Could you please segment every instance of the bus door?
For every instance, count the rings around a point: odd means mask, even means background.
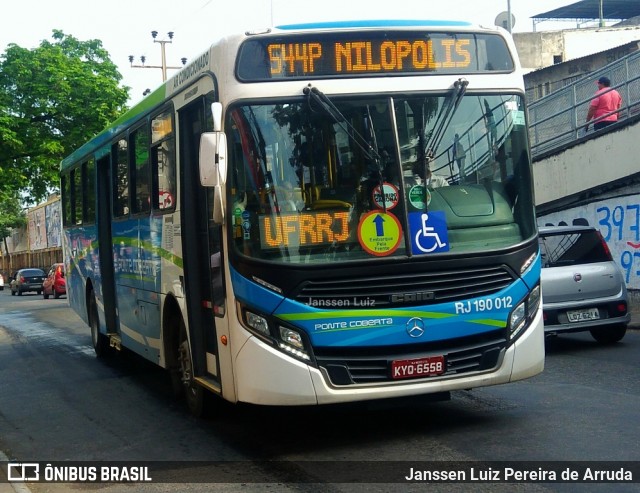
[[[199,146],[200,136],[203,132],[213,130],[210,112],[211,100],[202,98],[179,111],[180,139],[180,178],[181,222],[185,295],[187,307],[189,332],[195,376],[206,377],[220,382],[218,350],[215,326],[216,325],[215,310],[221,310],[224,305],[222,286],[222,278],[224,254],[221,248],[221,227],[212,223],[212,190],[201,186],[199,174]]]
[[[115,293],[115,284],[112,241],[111,218],[111,167],[109,154],[97,161],[97,172],[98,176],[97,183],[98,206],[97,217],[98,224],[99,258],[100,271],[99,280],[100,288],[96,290],[96,297],[102,295],[102,303],[104,307],[106,328],[108,334],[118,333],[117,312],[117,303]]]

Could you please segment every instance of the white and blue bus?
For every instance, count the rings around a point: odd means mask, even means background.
[[[313,405],[438,393],[517,381],[540,373],[544,364],[544,341],[540,297],[540,267],[523,79],[513,42],[505,30],[452,22],[395,20],[288,25],[221,39],[61,164],[65,256],[69,303],[90,326],[93,345],[99,357],[124,347],[167,369],[177,390],[183,388],[190,411],[200,415],[213,393],[228,401],[272,405]]]

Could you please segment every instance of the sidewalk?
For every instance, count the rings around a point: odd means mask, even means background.
[[[19,482],[8,483],[6,467],[7,466],[3,465],[0,468],[0,493],[31,493],[31,491],[26,484]],[[0,461],[6,462],[8,459],[0,450]]]

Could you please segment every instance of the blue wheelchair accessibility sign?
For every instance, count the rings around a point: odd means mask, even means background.
[[[409,214],[409,221],[412,249],[412,253],[417,255],[428,253],[436,253],[449,251],[449,246],[445,213],[442,211],[429,211],[428,213],[424,212],[414,212]]]

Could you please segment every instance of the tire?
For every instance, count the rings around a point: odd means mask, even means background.
[[[43,297],[45,300],[49,298],[49,294],[47,294],[46,290],[43,290],[42,293]]]
[[[97,308],[97,304],[95,300],[95,296],[93,292],[91,292],[89,298],[88,314],[91,333],[92,344],[97,357],[100,358],[104,358],[108,356],[110,352],[109,341],[107,337],[99,331],[99,320]]]
[[[16,293],[12,288],[11,293],[11,295],[14,296],[16,295]]]
[[[626,333],[627,327],[626,325],[621,325],[605,328],[591,329],[590,332],[592,336],[598,343],[605,344],[612,344],[618,342],[623,339]]]
[[[199,418],[204,417],[207,413],[207,402],[206,395],[207,391],[195,381],[193,373],[193,364],[189,342],[187,337],[186,328],[183,320],[180,317],[179,338],[177,351],[179,366],[179,372],[178,374],[183,385],[184,395],[189,412],[194,416]]]
[[[54,299],[59,299],[60,297],[60,296],[59,292],[54,289],[53,292]]]
[[[19,289],[17,291],[17,295],[20,296],[22,296],[23,292]]]

